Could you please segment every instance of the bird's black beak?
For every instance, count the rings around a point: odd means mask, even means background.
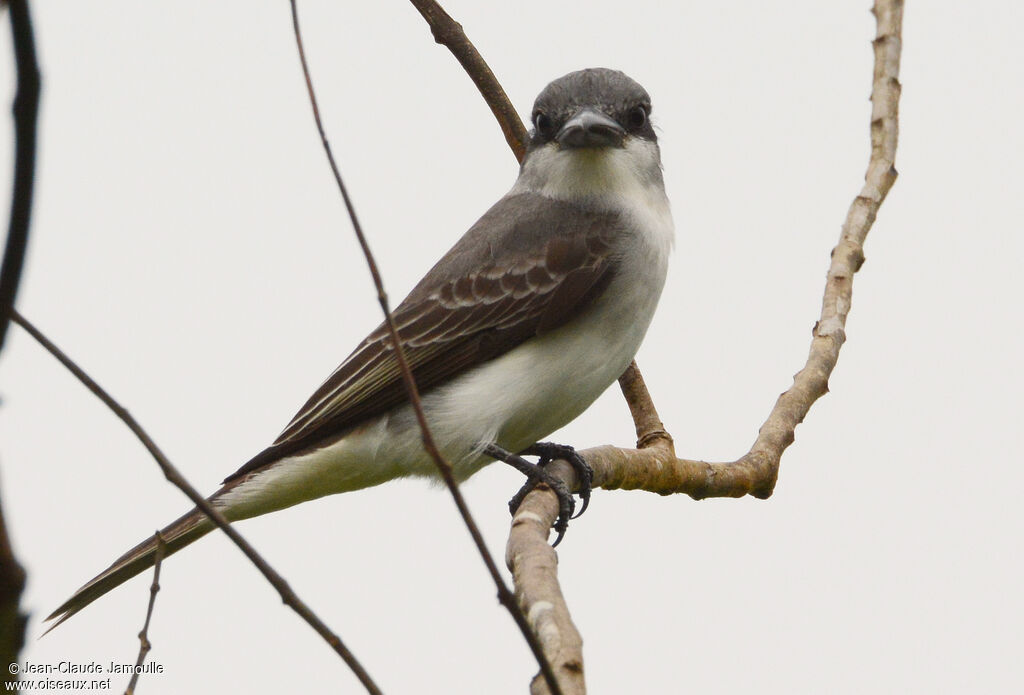
[[[562,148],[585,148],[622,147],[625,136],[625,130],[614,120],[597,110],[585,107],[565,123],[557,134],[555,138]]]

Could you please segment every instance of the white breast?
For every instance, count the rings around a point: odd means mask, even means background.
[[[527,191],[617,212],[632,226],[635,233],[623,235],[618,273],[601,298],[577,319],[552,332],[536,338],[436,389],[428,398],[432,429],[450,454],[460,477],[467,477],[490,459],[478,457],[478,446],[491,440],[510,451],[519,451],[567,424],[581,413],[620,376],[636,354],[652,318],[665,281],[668,257],[675,233],[661,177],[656,144],[634,139],[626,148],[610,150],[549,150],[542,159],[527,163],[512,193]],[[398,413],[392,422],[396,425],[405,418]],[[433,465],[428,463],[422,472],[430,473]]]

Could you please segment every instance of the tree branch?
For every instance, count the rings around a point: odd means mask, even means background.
[[[37,120],[41,78],[36,58],[31,20],[27,0],[9,0],[9,9],[17,73],[17,90],[13,106],[16,145],[13,188],[8,235],[0,275],[0,349],[3,345],[9,323],[8,310],[13,307],[23,267],[29,234],[29,225],[33,196],[37,133]]]
[[[593,486],[608,489],[641,489],[665,495],[684,492],[694,498],[753,496],[766,499],[773,491],[782,454],[794,440],[794,432],[815,401],[827,392],[827,385],[845,338],[845,322],[852,303],[852,279],[864,260],[863,245],[879,209],[897,176],[894,164],[898,135],[899,70],[900,60],[903,0],[877,0],[873,10],[877,23],[875,40],[870,130],[871,150],[864,185],[850,206],[837,246],[832,251],[820,317],[815,326],[806,365],[795,375],[793,386],[779,397],[748,453],[732,463],[712,463],[676,458],[671,437],[666,433],[634,363],[620,380],[637,428],[637,449],[602,446],[579,452],[594,469]],[[524,610],[545,636],[545,646],[557,670],[565,692],[582,692],[582,657],[575,631],[557,583],[554,563],[545,556],[550,522],[557,516],[558,502],[552,491],[540,487],[529,494],[512,523],[506,559],[517,580],[516,589]],[[548,468],[574,490],[578,484],[570,465],[560,460]]]
[[[444,481],[482,559],[496,586],[498,600],[508,611],[524,637],[553,693],[561,693],[555,674],[539,642],[531,630],[512,593],[505,583],[495,562],[491,556],[454,477],[451,464],[445,459],[436,444],[424,413],[418,389],[390,310],[382,279],[334,157],[322,123],[302,40],[298,17],[296,0],[290,0],[295,38],[315,122],[332,171],[371,274],[402,376],[404,386],[418,423],[424,448],[435,464]]]
[[[148,631],[155,604],[156,596],[160,589],[159,581],[160,571],[166,548],[166,544],[159,531],[155,531],[156,547],[154,557],[153,578],[150,589],[150,595],[143,627],[138,636],[140,641],[140,648],[136,664],[136,669],[132,676],[126,689],[125,695],[133,695],[145,660],[152,647],[148,637]]]
[[[517,160],[521,162],[525,155],[528,136],[526,129],[503,89],[486,62],[467,37],[460,23],[456,22],[435,0],[410,0],[429,25],[436,43],[443,45],[453,54],[477,87],[498,122],[506,140]]]
[[[25,586],[26,578],[25,570],[16,559],[11,545],[3,515],[0,509],[0,663],[17,663],[23,645],[28,616],[20,609],[20,598]],[[11,683],[18,681],[17,673],[12,675],[8,669],[3,669],[3,674],[0,678],[0,682]]]
[[[898,136],[898,105],[901,88],[899,78],[903,0],[877,0],[873,11],[877,19],[870,128],[871,152],[863,186],[849,208],[837,246],[832,250],[820,317],[815,324],[806,365],[794,376],[794,385],[779,397],[748,453],[732,463],[710,463],[675,458],[670,447],[661,444],[635,450],[599,447],[581,452],[595,470],[594,485],[606,488],[642,489],[661,494],[685,493],[696,499],[708,497],[737,497],[749,494],[762,499],[772,495],[782,454],[794,440],[795,427],[801,423],[815,401],[828,392],[828,379],[836,365],[845,337],[845,323],[852,304],[853,277],[864,262],[863,245],[880,207],[898,176],[894,165]]]
[[[341,640],[295,593],[284,578],[245,540],[223,515],[184,478],[130,413],[117,402],[62,351],[25,318],[12,308],[11,319],[24,329],[125,423],[154,458],[168,481],[184,493],[249,559],[278,592],[283,602],[291,608],[317,632],[345,662],[371,695],[382,695],[380,690],[362,666]]]
[[[20,282],[27,247],[33,195],[38,108],[41,80],[36,57],[28,0],[9,0],[8,6],[17,74],[17,90],[13,105],[15,132],[15,153],[14,176],[8,235],[0,272],[0,350],[4,344],[10,320],[9,316]],[[20,598],[25,585],[26,573],[15,557],[3,518],[0,513],[0,663],[15,663],[23,645],[27,616],[20,610]],[[0,680],[6,683],[17,681],[17,677],[6,670]]]
[[[620,387],[629,407],[635,426],[637,438],[637,448],[644,448],[659,443],[673,450],[673,438],[665,429],[637,365],[634,360],[618,380]]]
[[[532,629],[539,637],[543,647],[555,670],[562,693],[566,695],[583,695],[586,691],[583,667],[582,639],[572,620],[558,582],[557,572],[558,558],[556,550],[547,543],[550,531],[558,515],[557,496],[546,486],[536,488],[527,495],[514,515],[506,548],[506,563],[512,573],[518,602],[528,619]],[[557,460],[548,465],[545,469],[575,487],[577,483],[574,469],[566,461]],[[531,695],[547,695],[552,692],[538,675],[531,683]]]

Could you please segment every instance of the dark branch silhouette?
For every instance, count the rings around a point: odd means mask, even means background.
[[[26,583],[26,573],[14,555],[1,510],[0,511],[0,663],[16,663],[21,649],[23,645],[28,616],[20,610],[20,597]],[[5,667],[0,681],[6,683],[18,680],[17,674],[12,674]]]
[[[17,72],[17,89],[13,107],[16,139],[14,177],[9,228],[0,276],[0,350],[3,346],[9,323],[8,311],[14,304],[26,253],[33,196],[37,133],[37,119],[41,79],[36,59],[32,27],[27,0],[10,0],[8,4]]]
[[[10,319],[9,312],[13,307],[22,272],[28,241],[33,194],[37,135],[37,119],[41,79],[36,57],[28,0],[9,0],[8,5],[17,75],[17,90],[13,105],[15,133],[15,160],[9,228],[0,273],[0,351],[4,344]],[[3,517],[0,512],[0,663],[15,663],[23,645],[27,616],[20,611],[20,597],[25,585],[26,573],[15,558]],[[5,668],[2,680],[7,683],[18,679]]]

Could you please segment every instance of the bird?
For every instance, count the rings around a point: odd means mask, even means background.
[[[645,88],[621,71],[589,67],[555,79],[535,98],[528,144],[515,183],[426,274],[392,313],[399,339],[422,395],[422,407],[436,442],[460,483],[498,457],[510,462],[582,413],[629,367],[648,329],[665,283],[675,230],[663,178],[660,148],[650,117],[653,104]],[[438,477],[437,467],[425,451],[385,323],[373,330],[317,389],[272,444],[227,477],[208,501],[232,522],[266,514],[324,496],[361,489],[406,476]],[[153,565],[157,539],[148,537],[83,586],[46,618],[56,627],[100,597]],[[193,509],[161,530],[167,556],[196,541],[215,527],[199,509]]]

